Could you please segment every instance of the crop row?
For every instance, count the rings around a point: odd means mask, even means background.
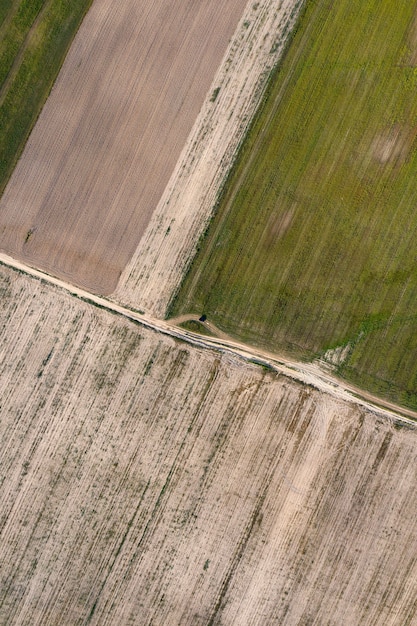
[[[389,422],[257,366],[207,350],[201,350],[150,331],[38,281],[3,267],[0,273],[2,296],[0,380],[1,395],[0,446],[0,622],[22,626],[42,624],[198,624],[299,624],[311,621],[368,625],[406,623],[415,603],[415,556],[417,548],[416,432],[395,429]]]

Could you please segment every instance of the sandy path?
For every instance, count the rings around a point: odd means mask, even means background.
[[[213,323],[208,319],[201,321],[200,316],[192,314],[185,314],[174,318],[170,318],[167,322],[171,325],[175,326],[179,326],[185,322],[190,321],[197,321],[212,334],[219,339],[231,340],[232,338],[220,329]]]
[[[92,293],[31,267],[0,252],[0,263],[62,288],[71,294],[85,301],[114,312],[139,323],[146,327],[179,339],[196,346],[228,353],[233,357],[237,356],[247,361],[266,366],[294,380],[309,385],[325,393],[338,400],[356,404],[390,420],[399,422],[416,427],[417,413],[411,410],[385,400],[338,379],[320,368],[318,364],[297,362],[282,356],[238,342],[221,331],[222,338],[203,336],[181,328],[176,325],[189,319],[198,319],[197,316],[191,315],[164,321],[128,308]],[[219,329],[209,322],[209,330],[215,334]]]
[[[179,159],[174,172],[131,261],[127,266],[112,297],[119,302],[141,309],[157,317],[164,317],[167,306],[196,250],[196,246],[210,219],[220,189],[230,168],[239,145],[260,101],[270,72],[282,53],[302,5],[303,0],[261,0],[255,3],[250,0],[213,82],[207,98]],[[209,96],[217,92],[215,101]]]

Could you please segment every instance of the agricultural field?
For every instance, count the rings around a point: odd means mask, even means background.
[[[60,0],[1,0],[0,6],[0,193],[2,193],[34,124],[55,80],[69,46],[92,0],[74,0],[67,2]]]
[[[58,78],[0,202],[0,248],[9,254],[91,290],[106,294],[114,290],[122,270],[133,254],[173,170],[248,0],[229,0],[220,12],[217,1],[169,3],[164,1],[130,0],[116,4],[110,0],[95,0],[74,40]]]
[[[417,431],[400,425],[221,351],[198,349],[84,302],[49,284],[3,266],[0,270],[1,308],[0,341],[1,350],[0,491],[0,623],[14,625],[97,624],[232,625],[260,624],[379,625],[417,624],[416,558],[417,548]]]
[[[220,12],[218,2],[162,2],[94,0],[0,202],[0,250],[63,279],[55,280],[0,254],[0,624],[25,625],[296,626],[417,626],[417,425],[365,403],[325,377],[318,363],[276,369],[246,346],[228,344],[231,334],[274,351],[321,360],[358,384],[417,408],[413,297],[416,279],[412,201],[415,170],[417,4],[399,8],[391,1],[308,0],[230,0]],[[6,123],[0,130],[3,187],[90,1],[0,0],[0,102]],[[197,247],[200,251],[181,286],[181,281]],[[303,11],[290,47],[290,35]],[[264,105],[250,124],[259,101]]]
[[[417,101],[415,97],[417,69],[417,2],[399,3],[389,0],[349,1],[307,0],[290,47],[269,83],[267,93],[221,195],[213,220],[199,245],[200,249],[166,315],[205,314],[219,327],[245,341],[309,360],[338,349],[345,359],[335,365],[338,374],[409,407],[417,408],[417,364],[415,353],[417,338],[417,221],[415,216],[417,168],[416,132],[417,124]]]
[[[133,256],[123,271],[116,290],[110,298],[133,308],[138,308],[155,317],[164,317],[173,293],[178,290],[189,262],[194,256],[200,238],[211,219],[218,194],[233,163],[239,146],[243,140],[257,107],[262,100],[270,73],[284,52],[303,4],[303,0],[261,0],[255,3],[249,0],[223,59],[214,77],[211,87],[166,187]]]

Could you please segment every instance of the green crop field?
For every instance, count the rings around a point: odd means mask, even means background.
[[[252,126],[223,191],[214,217],[199,246],[199,251],[168,313],[204,313],[219,327],[247,341],[309,359],[322,355],[326,350],[349,345],[350,354],[338,370],[340,374],[365,387],[410,406],[417,407],[417,21],[417,3],[390,0],[307,0],[304,12],[282,63],[272,76],[264,102]]]
[[[60,68],[68,48],[92,0],[6,0],[0,0],[0,187],[1,194],[32,128],[47,97]]]

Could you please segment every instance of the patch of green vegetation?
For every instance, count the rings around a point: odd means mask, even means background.
[[[210,99],[210,102],[214,102],[216,101],[220,91],[220,87],[217,87],[213,90],[212,95]]]
[[[16,5],[16,0],[0,0],[0,28],[2,25],[6,18],[10,14],[11,8],[15,3]]]
[[[0,17],[3,21],[0,44],[0,118],[2,122],[0,128],[0,193],[2,192],[21,153],[31,130],[50,91],[74,36],[92,0],[73,0],[69,3],[65,0],[22,0],[18,2],[0,2]]]
[[[180,324],[180,327],[195,333],[197,333],[208,336],[213,336],[213,335],[201,322],[194,320],[190,320]]]
[[[35,20],[39,14],[46,0],[21,0],[9,13],[9,20],[0,42],[0,85],[3,85],[10,71],[17,56],[30,32]]]
[[[339,374],[358,384],[363,384],[371,391],[417,410],[417,370],[414,357],[417,353],[417,314],[407,319],[389,320],[366,333],[360,334],[349,357],[339,368]],[[396,346],[402,346],[403,350],[398,350]]]
[[[272,77],[262,106],[245,141],[219,201],[215,217],[199,247],[199,251],[168,314],[173,315],[204,310],[215,324],[247,341],[310,359],[327,349],[353,341],[355,347],[342,372],[347,377],[409,405],[416,401],[407,393],[417,379],[417,359],[412,360],[417,334],[413,323],[402,329],[402,322],[417,313],[417,191],[417,54],[416,1],[398,4],[395,0],[309,0],[288,51]]]

